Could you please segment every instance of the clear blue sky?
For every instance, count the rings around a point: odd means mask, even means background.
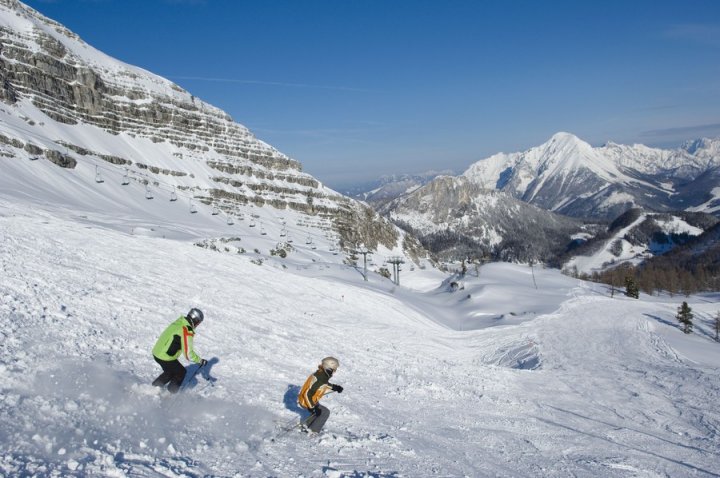
[[[460,172],[475,161],[495,153],[520,151],[544,142],[557,131],[569,131],[596,146],[611,141],[675,147],[684,140],[703,136],[720,137],[720,0],[582,0],[562,1],[516,0],[496,1],[466,0],[25,0],[29,5],[70,28],[95,47],[119,59],[167,77],[200,98],[224,110],[266,142],[303,163],[305,170],[336,189],[384,174],[421,172],[430,169],[451,169]]]

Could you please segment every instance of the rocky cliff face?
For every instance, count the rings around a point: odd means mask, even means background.
[[[401,244],[401,233],[387,221],[375,215],[365,206],[325,187],[316,179],[302,171],[301,164],[260,140],[221,110],[202,101],[168,80],[111,58],[88,45],[62,25],[47,18],[17,0],[0,0],[0,105],[5,124],[0,129],[1,155],[7,158],[25,156],[50,160],[60,167],[72,169],[85,162],[142,182],[147,185],[181,191],[200,201],[217,207],[229,214],[239,214],[249,205],[288,210],[319,218],[326,228],[339,234],[339,243],[363,242],[368,246],[381,244],[391,250]],[[372,221],[371,227],[355,227],[360,219]]]
[[[122,133],[157,142],[167,142],[190,153],[213,151],[228,158],[279,171],[300,172],[301,165],[256,138],[246,129],[220,110],[200,101],[172,82],[116,61],[93,49],[61,25],[46,18],[18,1],[2,0],[0,6],[6,15],[16,15],[15,19],[0,24],[2,80],[1,96],[6,103],[14,104],[23,99],[28,100],[51,119],[69,125],[85,124],[96,126],[114,135]]]
[[[421,188],[386,205],[383,210],[391,219],[419,237],[427,248],[445,259],[454,260],[485,257],[498,260],[551,262],[571,244],[573,234],[582,232],[584,226],[578,221],[546,211],[518,200],[505,193],[484,188],[464,177],[441,176]]]

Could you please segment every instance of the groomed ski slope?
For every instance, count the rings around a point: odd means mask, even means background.
[[[0,476],[264,477],[585,476],[720,476],[720,345],[711,340],[710,321],[720,307],[718,295],[632,299],[609,296],[604,288],[562,276],[556,271],[494,263],[466,276],[455,293],[441,283],[444,277],[431,271],[406,272],[407,287],[398,288],[374,275],[367,284],[356,271],[331,264],[269,260],[258,266],[250,255],[232,255],[195,247],[189,242],[131,235],[94,224],[92,216],[73,221],[69,216],[0,199]],[[192,306],[202,307],[206,317],[196,336],[196,350],[213,365],[190,382],[184,395],[164,396],[148,385],[160,371],[149,352],[164,326]],[[316,438],[293,432],[271,442],[280,425],[299,416],[295,398],[299,386],[323,356],[338,356],[342,366],[333,380],[346,388],[322,401],[333,411],[324,433]],[[687,299],[696,315],[696,333],[687,337],[677,329],[674,316],[681,301]]]

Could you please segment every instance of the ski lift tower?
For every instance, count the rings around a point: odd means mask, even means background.
[[[400,286],[399,274],[401,270],[400,265],[405,263],[403,258],[400,256],[394,256],[387,259],[387,262],[393,265],[394,277],[394,281],[396,285]]]
[[[365,246],[364,244],[360,244],[360,245],[354,252],[358,254],[362,254],[363,256],[363,273],[364,281],[367,281],[367,256],[370,252]]]

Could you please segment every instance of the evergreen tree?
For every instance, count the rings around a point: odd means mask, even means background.
[[[629,275],[625,277],[625,284],[626,290],[625,294],[626,296],[638,299],[639,297],[639,290],[634,278]]]
[[[683,332],[687,334],[691,333],[693,325],[692,320],[694,316],[691,311],[693,310],[688,306],[687,302],[683,302],[681,306],[678,308],[678,312],[675,318],[683,325]]]

